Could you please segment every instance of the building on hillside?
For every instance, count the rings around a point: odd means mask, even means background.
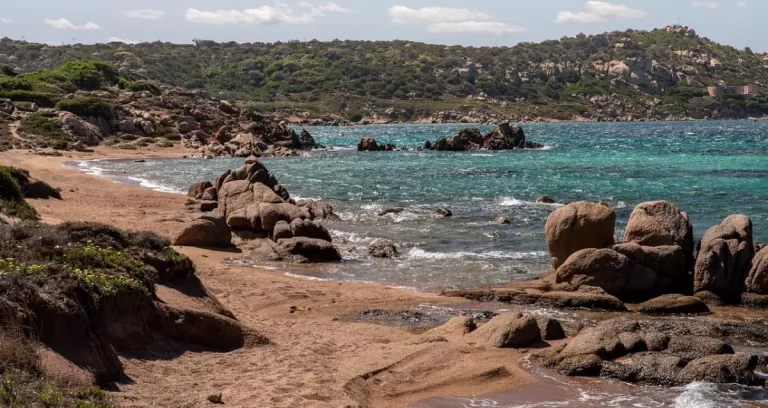
[[[756,84],[748,84],[744,86],[709,86],[707,90],[710,96],[718,98],[727,95],[740,95],[744,97],[751,97],[760,92],[760,86]]]

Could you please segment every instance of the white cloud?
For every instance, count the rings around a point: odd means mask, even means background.
[[[6,24],[14,22],[10,19],[0,17],[0,23]]]
[[[609,19],[636,19],[646,17],[648,13],[642,10],[630,8],[629,6],[621,4],[615,4],[603,1],[592,0],[587,2],[583,11],[561,11],[557,13],[556,23],[576,22],[577,23],[592,23],[605,21]]]
[[[99,25],[93,22],[89,21],[81,25],[76,25],[66,19],[62,17],[63,18],[56,19],[44,18],[44,24],[49,25],[55,29],[66,30],[93,30],[102,29]]]
[[[118,37],[108,37],[107,41],[110,42],[117,42],[126,44],[133,45],[140,43],[140,41],[131,40],[125,39]]]
[[[316,18],[325,16],[329,13],[348,13],[353,12],[333,2],[317,5],[307,2],[300,2],[299,7],[310,9],[305,12],[297,12],[284,3],[277,3],[273,6],[262,6],[254,9],[236,10],[226,10],[204,11],[191,8],[187,9],[186,17],[188,21],[198,23],[219,25],[234,24],[264,24],[268,25],[289,24],[305,24],[313,22]]]
[[[713,1],[701,2],[703,1],[693,1],[692,4],[693,7],[699,7],[704,8],[715,9],[719,7],[719,5],[717,2]]]
[[[427,26],[427,31],[441,33],[482,33],[499,35],[526,32],[526,28],[495,21],[464,21],[462,22],[449,22],[435,23]]]
[[[477,20],[485,20],[491,18],[488,14],[467,9],[435,7],[423,7],[419,9],[413,9],[406,6],[396,6],[389,8],[389,14],[393,23],[398,24],[423,23],[440,23],[455,22]]]
[[[122,13],[125,16],[131,18],[150,20],[158,20],[163,18],[166,14],[164,11],[151,9],[138,9],[136,10],[123,10]]]
[[[744,1],[741,1],[737,2],[737,7],[742,8],[746,7],[747,5],[748,4]]]

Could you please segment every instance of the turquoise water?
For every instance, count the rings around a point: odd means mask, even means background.
[[[524,124],[527,138],[547,145],[543,150],[445,153],[416,151],[359,153],[352,149],[361,137],[371,136],[382,142],[413,148],[459,130],[463,125],[389,125],[343,128],[309,128],[310,133],[329,150],[311,152],[299,157],[262,160],[294,197],[322,198],[332,203],[344,221],[328,224],[346,259],[344,263],[313,268],[291,267],[287,271],[319,278],[375,282],[427,291],[501,283],[544,271],[548,267],[543,228],[546,218],[558,205],[536,204],[539,195],[550,195],[560,203],[581,200],[604,201],[616,207],[618,219],[617,232],[618,237],[634,205],[647,200],[668,199],[689,213],[696,237],[731,213],[745,213],[753,218],[757,242],[768,242],[768,122],[727,122]],[[212,179],[228,168],[240,166],[242,159],[205,159],[147,160],[146,164],[127,161],[106,161],[79,163],[83,169],[158,189],[183,192],[196,179]],[[376,238],[390,238],[400,246],[401,257],[393,261],[372,260],[366,254],[366,246]],[[452,208],[454,218],[437,220],[432,214],[440,206]],[[381,209],[404,206],[404,213],[379,217]],[[491,221],[502,214],[513,223],[509,226],[493,225]]]

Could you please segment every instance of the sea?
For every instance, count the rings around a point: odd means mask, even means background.
[[[412,124],[306,128],[323,148],[306,152],[297,157],[260,159],[296,199],[323,199],[331,204],[342,221],[326,223],[345,260],[338,264],[305,266],[283,264],[255,265],[306,279],[376,283],[415,291],[438,293],[443,290],[503,284],[511,280],[530,278],[550,269],[543,227],[549,214],[566,203],[584,200],[609,203],[617,212],[616,236],[620,239],[633,206],[649,200],[669,200],[688,213],[697,239],[728,215],[742,213],[752,218],[756,243],[768,243],[768,121],[696,121],[688,122],[598,123],[550,123],[522,124],[528,139],[545,145],[541,150],[442,152],[418,150],[428,140],[433,142],[469,126],[488,131],[493,127],[461,124]],[[242,165],[243,158],[197,158],[178,159],[96,160],[67,163],[83,171],[161,191],[183,194],[194,181],[215,179],[222,171]],[[735,405],[743,397],[731,388],[720,393],[707,384],[695,384],[672,393],[652,393],[664,401],[654,401],[651,395],[609,402],[616,395],[596,396],[584,406],[665,406],[704,407],[737,406],[723,401],[731,396]],[[487,407],[557,406],[499,400],[474,399],[436,402],[418,407]],[[397,245],[400,255],[392,260],[372,259],[366,249],[375,239],[389,239]],[[391,152],[358,152],[355,147],[362,137],[373,137],[380,143],[393,143],[404,150]],[[435,217],[436,208],[450,208],[453,218]],[[538,196],[551,196],[558,204],[536,203]],[[510,225],[494,225],[493,220],[501,215],[509,220]],[[380,216],[381,211],[402,207],[402,212]]]

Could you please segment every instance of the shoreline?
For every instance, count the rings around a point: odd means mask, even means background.
[[[174,359],[148,359],[126,354],[120,356],[131,383],[118,384],[119,391],[110,394],[120,406],[203,406],[209,393],[220,389],[228,406],[270,406],[292,406],[301,401],[319,407],[357,404],[346,388],[348,384],[362,375],[412,359],[414,355],[430,355],[428,367],[416,367],[416,371],[432,371],[433,375],[416,384],[406,381],[394,381],[391,390],[367,397],[371,406],[398,407],[433,397],[483,395],[509,391],[536,380],[517,365],[524,354],[516,351],[472,349],[469,360],[454,362],[446,344],[417,343],[419,334],[399,328],[367,323],[337,321],[337,316],[369,310],[409,310],[424,304],[441,305],[466,301],[376,284],[310,280],[287,276],[274,270],[228,266],[220,261],[239,253],[185,247],[176,249],[192,259],[203,282],[242,323],[264,334],[274,342],[273,346],[219,354],[202,351],[185,353]],[[65,161],[97,159],[177,158],[191,153],[182,148],[156,150],[150,149],[128,152],[99,147],[92,153],[68,152],[62,157],[45,157],[18,151],[0,152],[2,164],[28,169],[32,175],[62,189],[63,200],[28,200],[41,214],[42,222],[92,221],[132,230],[150,230],[171,239],[193,216],[184,211],[185,195],[162,192],[86,173],[63,165]],[[500,378],[482,375],[501,366],[509,374]],[[149,353],[163,353],[161,344]],[[218,369],[201,371],[200,366]]]

